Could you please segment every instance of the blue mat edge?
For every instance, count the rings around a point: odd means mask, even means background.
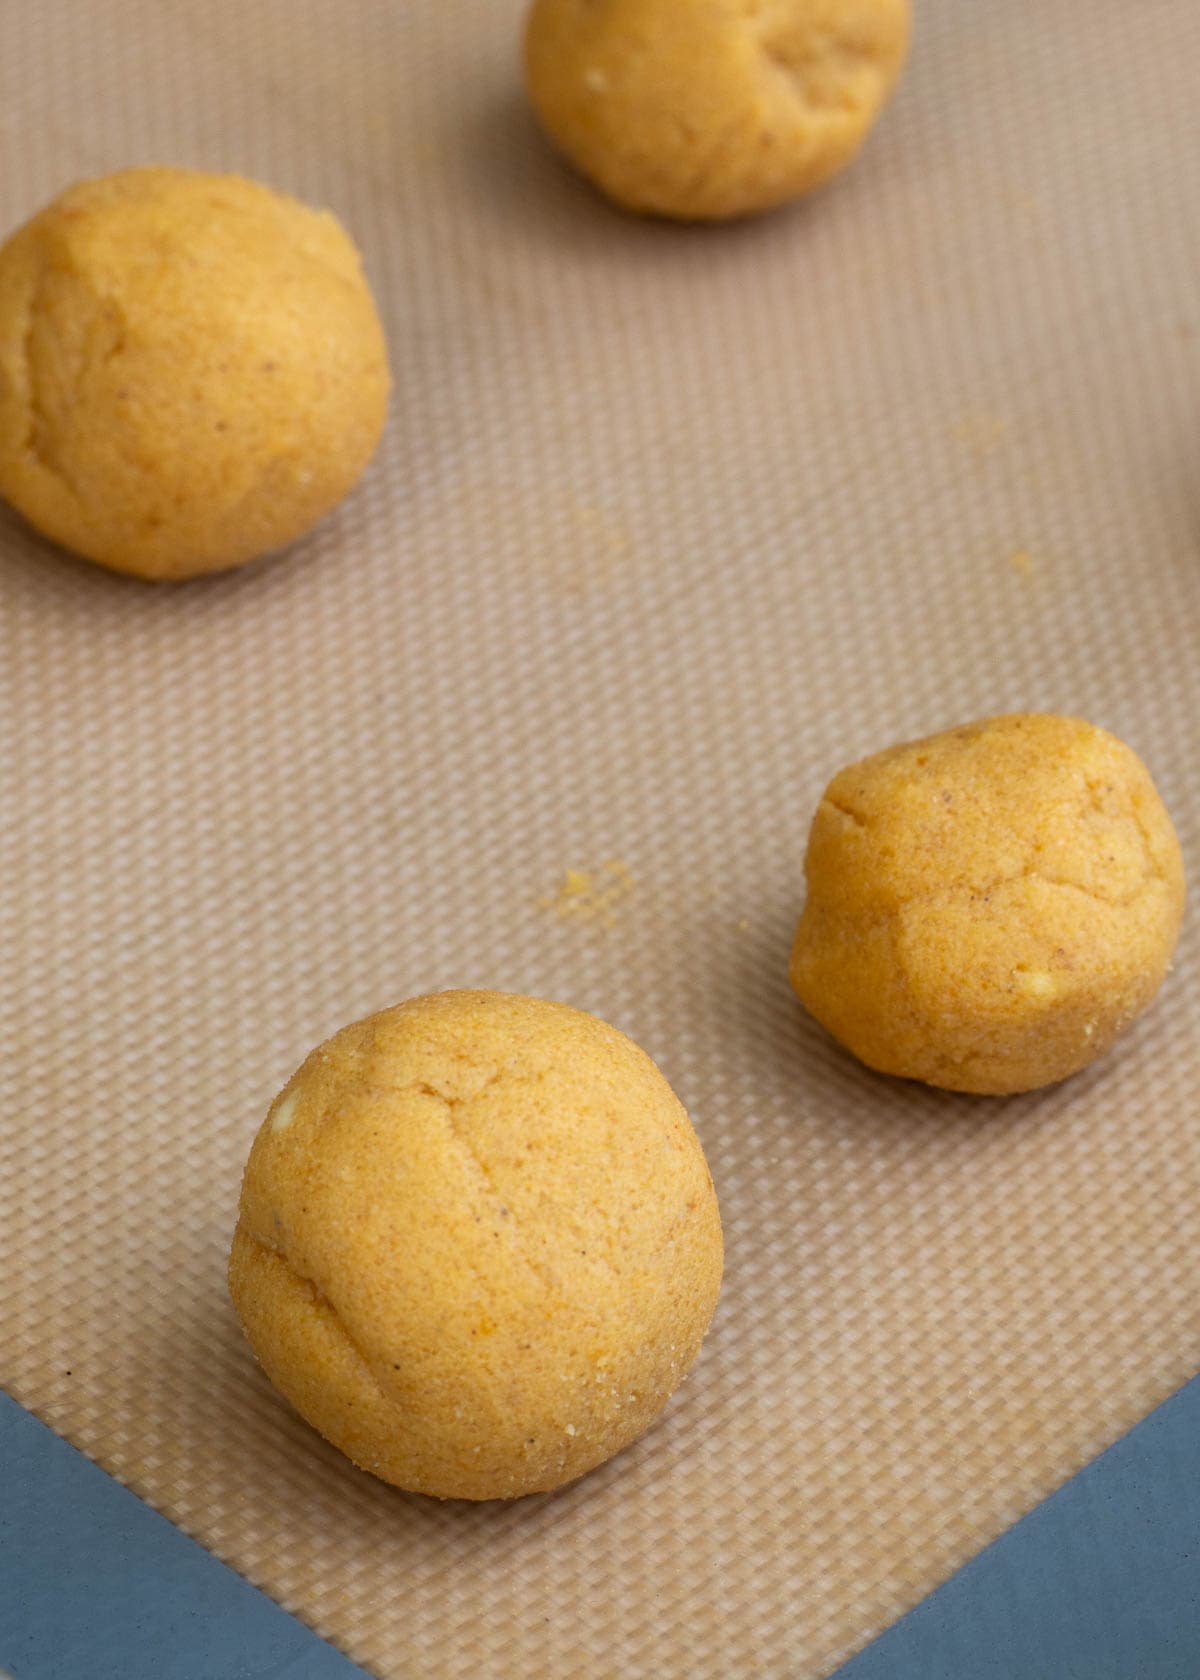
[[[367,1680],[363,1671],[82,1454],[0,1390],[0,1664],[17,1680]]]
[[[1200,1376],[1189,1381],[837,1671],[831,1680],[1200,1680]]]

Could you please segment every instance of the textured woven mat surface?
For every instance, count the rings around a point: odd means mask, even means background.
[[[1184,0],[923,0],[908,77],[859,165],[818,200],[723,232],[637,224],[613,214],[553,160],[522,108],[515,67],[519,6],[493,0],[47,0],[0,13],[0,228],[12,228],[71,178],[145,160],[237,169],[336,209],[362,245],[393,347],[397,399],[381,454],[355,498],[285,559],[193,587],[148,588],[66,560],[0,513],[0,1282],[0,1380],[58,1430],[380,1676],[822,1676],[1200,1368],[1195,1256],[1200,1191],[1197,918],[1157,1007],[1103,1064],[1055,1091],[999,1104],[952,1098],[868,1076],[803,1017],[785,982],[808,818],[829,774],[864,751],[999,709],[1070,710],[1116,730],[1147,758],[1193,860],[1199,856],[1200,599],[1200,151],[1194,143],[1200,12]],[[359,1475],[293,1417],[259,1376],[223,1292],[240,1167],[268,1100],[313,1043],[347,1020],[411,993],[456,984],[494,985],[572,1000],[623,1026],[661,1063],[704,1137],[727,1222],[728,1278],[710,1342],[663,1424],[628,1454],[562,1495],[488,1509],[415,1501]],[[561,894],[567,869],[590,876],[590,893]]]

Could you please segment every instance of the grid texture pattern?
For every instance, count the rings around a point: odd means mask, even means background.
[[[516,71],[517,4],[482,0],[44,0],[0,18],[0,228],[14,227],[71,178],[150,160],[238,170],[335,209],[362,245],[392,345],[397,397],[380,455],[354,498],[287,557],[199,585],[153,589],[69,561],[0,512],[0,1382],[105,1467],[386,1680],[543,1675],[817,1680],[1084,1463],[1200,1367],[1195,1258],[1200,1192],[1198,951],[1192,922],[1159,1004],[1103,1064],[1049,1093],[997,1103],[950,1097],[868,1075],[804,1019],[785,982],[809,815],[829,775],[862,752],[997,710],[1063,709],[1112,728],[1147,758],[1192,859],[1200,841],[1200,796],[1191,763],[1200,704],[1200,253],[1195,113],[1200,11],[1183,0],[922,0],[909,74],[860,163],[810,204],[746,226],[696,231],[619,218],[551,157],[523,108]],[[703,1136],[726,1218],[728,1277],[710,1342],[663,1423],[621,1458],[561,1495],[482,1509],[412,1499],[358,1474],[292,1416],[258,1373],[223,1292],[241,1164],[270,1097],[317,1039],[402,995],[464,983],[557,996],[612,1019],[660,1061]],[[634,883],[599,914],[559,915],[559,882],[621,859]]]

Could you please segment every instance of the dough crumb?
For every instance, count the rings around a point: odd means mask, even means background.
[[[965,415],[953,426],[953,436],[979,459],[989,455],[1002,443],[1007,431],[1007,422],[997,414],[979,409]]]
[[[618,908],[634,890],[635,882],[627,864],[618,858],[603,861],[598,871],[570,868],[565,871],[555,893],[539,900],[540,907],[554,911],[560,920],[599,924],[609,929],[616,924]]]
[[[606,589],[634,558],[634,545],[629,532],[606,510],[589,504],[570,502],[564,510],[565,516],[555,519],[555,540],[548,545],[541,556],[540,570],[570,596],[591,595]]]

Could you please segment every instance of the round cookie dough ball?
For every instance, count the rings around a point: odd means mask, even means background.
[[[533,0],[525,37],[525,79],[535,113],[560,149],[616,203],[631,210],[690,220],[724,219],[770,209],[821,186],[854,158],[901,71],[910,35],[910,0]]]
[[[1081,720],[1053,715],[1019,714],[993,718],[880,753],[842,771],[827,788],[812,825],[806,860],[808,895],[792,952],[791,983],[810,1012],[855,1055],[875,1069],[959,1091],[1004,1095],[1060,1081],[1097,1058],[1152,1000],[1169,966],[1184,909],[1184,878],[1179,846],[1169,817],[1140,759],[1114,736]]]
[[[296,539],[337,503],[360,477],[381,435],[390,387],[381,325],[354,246],[335,218],[243,178],[167,168],[138,168],[72,186],[0,247],[0,494],[45,535],[93,561],[149,579],[181,579],[241,564]]]
[[[362,1468],[405,1489],[443,1497],[504,1498],[557,1488],[617,1453],[647,1429],[693,1363],[715,1307],[724,1260],[718,1206],[702,1149],[685,1111],[651,1060],[621,1032],[574,1008],[521,996],[462,991],[417,998],[346,1028],[311,1054],[275,1101],[253,1146],[246,1171],[230,1265],[230,1289],[246,1333],[268,1376],[306,1419]]]

